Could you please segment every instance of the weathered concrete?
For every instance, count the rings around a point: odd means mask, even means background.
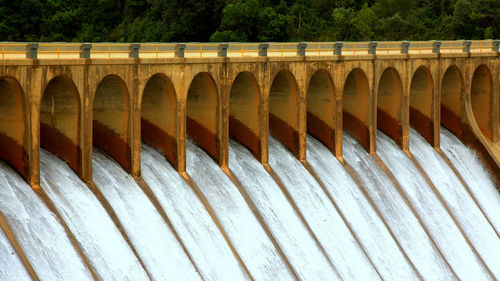
[[[306,136],[307,131],[325,144],[338,158],[342,159],[342,130],[348,130],[371,154],[376,152],[376,128],[382,130],[399,144],[403,150],[408,150],[410,124],[434,146],[439,148],[439,130],[441,124],[479,151],[490,169],[500,175],[500,139],[499,54],[493,51],[478,53],[370,54],[354,55],[221,57],[90,59],[0,59],[0,158],[12,165],[30,184],[37,185],[39,176],[39,149],[41,145],[68,162],[69,166],[89,183],[92,178],[92,145],[98,146],[114,158],[134,176],[140,175],[140,142],[144,141],[162,151],[168,161],[181,172],[185,170],[185,151],[186,137],[190,137],[221,166],[227,166],[229,137],[234,138],[248,148],[259,161],[267,163],[267,145],[269,132],[281,141],[301,160],[305,160]]]

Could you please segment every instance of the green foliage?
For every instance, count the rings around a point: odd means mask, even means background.
[[[494,0],[296,0],[157,0],[0,0],[0,41],[75,41],[98,42],[106,41],[127,42],[177,42],[210,41],[214,42],[279,41],[350,41],[383,40],[478,39],[500,38],[500,1]]]

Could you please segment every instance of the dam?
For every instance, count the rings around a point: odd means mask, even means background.
[[[500,280],[500,40],[461,41],[242,43],[0,43],[0,280]]]

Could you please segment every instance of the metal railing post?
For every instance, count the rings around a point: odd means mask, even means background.
[[[433,53],[440,53],[440,47],[442,43],[439,41],[431,41],[433,42],[432,45],[433,49],[432,50]]]
[[[368,53],[371,54],[375,55],[376,54],[376,50],[378,43],[374,41],[370,41],[372,42],[369,42],[368,47]]]
[[[37,59],[37,57],[39,45],[38,43],[29,43],[29,45],[27,47],[27,58],[32,59]]]
[[[492,51],[497,52],[499,52],[500,40],[493,40],[492,47]]]
[[[463,52],[468,53],[472,52],[471,51],[471,47],[472,41],[470,40],[465,40],[463,44]]]
[[[298,55],[301,56],[305,56],[306,54],[307,43],[303,42],[301,42],[300,44],[299,42],[298,49]]]
[[[176,46],[175,54],[177,56],[175,57],[184,58],[186,45],[185,43],[178,43]]]
[[[407,54],[409,53],[409,49],[410,43],[409,41],[403,41],[401,44],[401,53],[403,54]]]
[[[269,48],[269,44],[267,43],[263,43],[259,45],[259,56],[267,56],[268,48]]]
[[[141,44],[137,43],[132,43],[129,48],[129,58],[139,58],[139,50],[141,46]]]
[[[336,42],[334,45],[334,55],[342,55],[342,51],[343,43],[341,42]]]
[[[90,53],[92,46],[92,44],[90,43],[83,43],[80,47],[80,58],[90,58]]]
[[[227,52],[229,45],[230,44],[225,43],[221,43],[219,46],[219,52],[218,56],[221,57],[227,57]]]

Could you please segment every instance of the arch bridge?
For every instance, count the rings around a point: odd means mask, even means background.
[[[367,42],[231,44],[80,44],[58,43],[0,43],[0,158],[8,163],[32,185],[38,185],[40,147],[47,149],[64,160],[86,182],[92,181],[92,150],[94,146],[106,152],[134,176],[140,176],[141,141],[157,148],[178,171],[183,172],[186,166],[186,141],[189,137],[223,167],[228,165],[228,142],[230,137],[245,145],[261,163],[267,163],[269,133],[280,140],[302,161],[306,161],[306,134],[311,134],[327,146],[342,161],[342,131],[350,132],[370,153],[377,153],[376,130],[381,130],[389,136],[405,151],[409,151],[409,131],[411,126],[435,147],[439,149],[441,125],[478,151],[489,169],[500,176],[500,64],[499,41],[485,41]]]

